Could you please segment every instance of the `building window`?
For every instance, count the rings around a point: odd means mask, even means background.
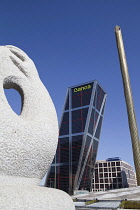
[[[103,190],[104,186],[103,184],[102,184],[100,184],[100,188],[102,188]]]
[[[109,185],[107,184],[105,184],[106,191],[107,190],[109,189]]]
[[[102,167],[102,163],[99,163],[99,167]]]
[[[115,162],[111,162],[111,166],[115,166]]]
[[[104,168],[104,172],[107,172],[108,171],[107,168]]]
[[[122,182],[122,178],[118,178],[118,182],[121,183]]]
[[[107,163],[103,163],[104,167],[107,167]]]
[[[95,182],[98,183],[99,181],[99,180],[98,176],[95,176]]]
[[[117,171],[121,171],[121,168],[119,167],[117,167]]]
[[[101,179],[103,176],[102,172],[100,175]]]
[[[116,173],[112,173],[112,177],[116,177]]]
[[[103,172],[103,169],[101,168],[99,168],[99,172]]]
[[[123,187],[122,184],[119,184],[119,188],[122,188]]]
[[[120,166],[120,162],[116,162],[116,166]]]
[[[98,190],[99,187],[99,184],[95,184],[95,186]]]
[[[104,173],[104,177],[108,177],[108,173]]]
[[[121,173],[117,173],[117,177],[121,177]]]
[[[100,183],[103,183],[103,179],[100,179]]]
[[[116,169],[115,167],[112,167],[112,170],[113,172],[117,170]]]
[[[108,168],[108,171],[111,172],[111,168]]]

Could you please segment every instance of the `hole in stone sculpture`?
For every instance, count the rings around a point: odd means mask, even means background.
[[[22,102],[21,101],[21,97],[19,93],[19,92],[14,89],[4,89],[5,95],[9,104],[14,112],[18,115],[20,115],[21,111]]]

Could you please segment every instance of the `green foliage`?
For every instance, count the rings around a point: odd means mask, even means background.
[[[140,201],[124,201],[120,204],[120,208],[125,209],[140,209]]]
[[[72,198],[73,202],[75,202],[77,201],[77,198],[73,199]]]
[[[91,200],[84,203],[87,205],[92,204],[97,202],[97,200]]]

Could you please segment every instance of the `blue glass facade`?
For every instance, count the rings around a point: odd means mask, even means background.
[[[60,126],[58,144],[56,154],[47,177],[47,185],[55,188],[60,189],[70,194],[73,194],[73,191],[77,189],[85,189],[90,191],[92,186],[92,182],[93,172],[95,164],[98,146],[100,135],[105,104],[107,95],[104,91],[100,86],[96,80],[91,82],[85,83],[80,85],[68,88],[67,94],[61,121]]]

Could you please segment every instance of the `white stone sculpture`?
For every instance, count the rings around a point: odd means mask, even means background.
[[[59,190],[38,186],[42,178],[48,169],[53,159],[56,150],[58,135],[58,125],[56,113],[53,103],[48,92],[42,83],[40,79],[35,66],[33,62],[23,51],[16,47],[12,46],[1,46],[0,49],[0,209],[5,210],[49,210],[73,210],[75,209],[72,201],[69,195]],[[10,88],[14,88],[20,93],[22,100],[22,107],[21,114],[18,116],[11,108],[5,96],[4,89],[8,89]]]

